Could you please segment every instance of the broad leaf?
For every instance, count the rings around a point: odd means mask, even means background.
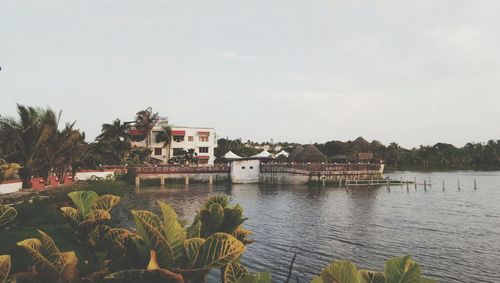
[[[322,271],[320,276],[324,283],[360,283],[360,276],[356,267],[353,263],[346,261],[335,261]]]
[[[59,270],[62,270],[63,264],[63,260],[60,252],[52,238],[50,238],[47,234],[40,230],[38,230],[39,233],[42,246],[41,252],[44,257],[53,265]]]
[[[228,233],[232,233],[246,220],[243,216],[243,211],[242,207],[238,204],[232,208],[228,207],[224,208],[224,218],[223,222],[219,231]]]
[[[68,283],[75,282],[78,277],[78,272],[77,267],[78,259],[75,253],[73,252],[63,252],[61,255],[63,263],[63,266],[60,277],[60,282],[64,283]]]
[[[3,205],[0,205],[0,228],[6,225],[10,222],[17,216],[17,212],[15,208]]]
[[[80,220],[78,210],[72,207],[61,207],[60,209],[62,212],[64,217],[69,221],[72,226],[77,227],[79,224]]]
[[[219,195],[211,197],[207,200],[204,206],[205,209],[210,209],[213,204],[219,204],[222,208],[226,207],[229,201],[228,197],[226,196]]]
[[[5,282],[10,272],[11,268],[11,259],[9,255],[0,255],[0,282]]]
[[[421,279],[421,273],[420,266],[415,262],[409,256],[393,258],[385,262],[385,271],[386,283],[419,283]]]
[[[133,270],[127,270],[114,273],[106,277],[107,280],[112,282],[129,283],[184,283],[183,277],[179,274],[174,273],[164,269],[148,270],[144,270],[137,269]]]
[[[163,268],[171,268],[175,267],[174,254],[173,250],[163,234],[164,230],[164,225],[156,215],[148,211],[141,211],[131,210],[136,224],[138,234],[143,238],[149,248],[156,251],[158,258],[159,265]]]
[[[271,275],[267,272],[262,272],[264,273],[256,274],[245,274],[241,277],[239,278],[234,282],[239,283],[271,283]]]
[[[360,270],[359,272],[361,276],[362,279],[361,280],[362,283],[385,283],[385,278],[384,273],[380,272],[365,270]]]
[[[48,278],[57,278],[59,272],[58,267],[54,265],[42,254],[42,250],[43,250],[41,241],[37,239],[33,238],[34,239],[27,239],[17,243],[17,245],[23,247],[30,255],[38,272]]]
[[[218,203],[214,203],[209,210],[205,209],[201,211],[201,233],[200,235],[204,238],[209,236],[215,232],[217,232],[219,227],[224,221],[224,209]]]
[[[200,237],[201,222],[199,221],[197,221],[194,223],[186,229],[187,237],[188,238],[196,238]]]
[[[239,241],[231,235],[224,233],[215,233],[206,239],[206,240],[201,246],[196,254],[192,268],[194,270],[204,270],[221,267],[228,264],[239,257],[245,250],[245,246]]]
[[[162,212],[163,217],[164,231],[165,238],[169,244],[172,248],[174,255],[174,259],[178,267],[182,260],[184,253],[184,246],[183,244],[186,239],[186,232],[181,226],[178,221],[178,217],[175,211],[167,204],[163,202],[159,201],[159,205]]]
[[[94,209],[98,209],[108,211],[108,212],[119,203],[120,199],[120,197],[114,195],[108,194],[107,195],[103,195],[98,197],[95,201],[93,207]]]
[[[94,204],[95,202],[98,197],[98,194],[92,191],[74,191],[76,192],[72,192],[68,193],[68,195],[71,199],[77,208],[80,214],[80,219],[82,219],[93,218],[94,208],[93,210]]]
[[[191,238],[193,239],[189,239],[184,242],[184,251],[186,260],[186,264],[187,263],[191,266],[198,251],[200,247],[204,244],[205,240],[206,239],[198,238]]]
[[[229,264],[224,268],[223,280],[224,279],[223,283],[235,283],[237,279],[248,273],[248,270],[242,265],[238,263],[234,262],[233,262]]]

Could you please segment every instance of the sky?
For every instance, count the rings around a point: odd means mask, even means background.
[[[385,143],[396,142],[406,147],[446,142],[462,147],[466,142],[479,142],[500,138],[500,0],[422,0],[416,1],[386,0],[317,0],[313,1],[271,0],[192,1],[188,0],[59,0],[0,0],[0,115],[15,115],[16,103],[38,106],[47,106],[63,111],[63,121],[75,121],[91,140],[99,134],[101,125],[117,118],[131,120],[136,112],[149,106],[176,125],[215,127],[219,136],[259,141],[322,142],[330,140],[352,140],[359,136]]]

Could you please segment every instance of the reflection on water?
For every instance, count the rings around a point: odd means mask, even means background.
[[[240,203],[245,210],[245,216],[249,217],[246,227],[254,231],[252,238],[256,241],[249,246],[243,261],[253,271],[271,271],[275,282],[284,279],[293,254],[297,253],[293,277],[305,283],[333,259],[348,259],[354,261],[359,267],[382,270],[384,261],[390,257],[410,254],[422,265],[426,275],[436,278],[441,282],[500,282],[498,267],[500,261],[500,172],[466,172],[432,173],[399,172],[390,175],[394,179],[412,180],[415,176],[420,183],[431,178],[433,187],[427,189],[402,186],[389,188],[379,187],[370,189],[365,187],[339,188],[297,186],[241,185],[219,185],[195,184],[173,188],[146,188],[129,193],[116,211],[129,227],[134,226],[128,209],[146,209],[159,212],[156,199],[167,201],[176,209],[181,219],[191,220],[199,207],[211,196],[217,194],[229,195],[233,204]],[[208,281],[217,283],[219,276],[212,273]],[[477,179],[478,191],[473,190],[473,179]],[[442,180],[445,180],[446,189],[442,191]],[[461,190],[456,187],[460,178]]]

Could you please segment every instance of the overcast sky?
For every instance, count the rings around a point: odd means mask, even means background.
[[[77,124],[91,139],[99,133],[101,124],[117,118],[129,121],[137,111],[150,105],[176,125],[213,126],[220,136],[265,141],[323,142],[331,139],[348,140],[361,136],[369,140],[377,139],[385,143],[395,141],[406,147],[445,141],[462,147],[466,142],[500,138],[500,0],[338,1],[251,0],[239,1],[123,0],[41,1],[0,0],[0,114],[14,115],[16,103],[50,107],[63,110],[63,120],[77,120]]]

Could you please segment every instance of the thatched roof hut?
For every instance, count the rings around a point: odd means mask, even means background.
[[[297,145],[288,156],[289,160],[294,161],[298,156],[304,149],[301,145]]]
[[[353,148],[358,149],[368,149],[370,147],[370,143],[362,137],[359,137],[353,141],[352,144]]]
[[[323,162],[327,160],[327,157],[317,149],[317,147],[312,144],[308,144],[304,148],[296,158],[295,160],[303,162]]]

